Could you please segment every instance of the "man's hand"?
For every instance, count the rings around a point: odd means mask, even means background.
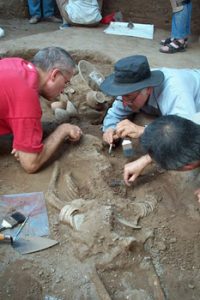
[[[42,151],[38,153],[32,153],[26,152],[19,150],[14,149],[13,148],[12,153],[17,160],[19,160],[20,163],[25,170],[29,173],[33,173],[39,170],[44,163],[53,155],[64,140],[68,139],[74,142],[79,140],[82,134],[82,130],[77,126],[66,123],[63,123],[56,128],[55,131],[50,134],[44,141],[44,145]]]
[[[194,193],[197,197],[199,204],[200,202],[200,189],[197,189]]]
[[[19,160],[19,153],[16,149],[12,149],[12,150],[11,154],[17,159],[15,160]]]
[[[143,126],[139,126],[135,124],[127,119],[125,119],[117,124],[116,131],[117,136],[122,138],[127,137],[127,136],[132,138],[136,138],[140,137],[143,133],[145,128]]]
[[[82,130],[79,127],[74,125],[68,124],[68,130],[66,130],[67,137],[65,138],[67,138],[71,141],[78,141],[83,133],[82,134]]]
[[[113,141],[119,138],[116,134],[116,133],[115,129],[111,128],[110,128],[106,130],[103,135],[103,141],[109,144],[113,144],[115,142]]]
[[[130,163],[125,164],[124,169],[124,180],[126,185],[130,186],[132,182],[136,181],[135,180],[141,173],[146,166],[152,162],[152,161],[151,157],[147,154]]]

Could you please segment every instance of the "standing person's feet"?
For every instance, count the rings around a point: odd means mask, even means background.
[[[160,45],[164,46],[170,43],[175,39],[170,37],[169,38],[163,39],[160,41]]]
[[[36,24],[37,23],[42,19],[38,16],[34,16],[30,18],[29,23],[31,24]]]
[[[60,31],[61,30],[68,29],[70,26],[71,28],[71,25],[67,23],[63,23],[63,24],[59,26]]]
[[[165,46],[168,44],[169,44],[175,40],[176,39],[172,37],[168,37],[170,38],[163,39],[160,41],[160,45]],[[185,47],[187,47],[188,43],[188,38],[186,38],[188,37],[184,38],[185,43]]]
[[[50,16],[48,17],[44,17],[43,20],[48,22],[57,23],[62,23],[62,20],[61,19],[54,16]]]
[[[186,43],[184,39],[181,40],[175,39],[174,40],[167,44],[162,46],[159,51],[162,53],[173,54],[179,52],[184,52],[186,49]]]

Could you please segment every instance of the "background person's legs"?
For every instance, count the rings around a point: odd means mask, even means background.
[[[40,0],[28,0],[29,13],[31,17],[31,19],[29,21],[30,24],[34,24],[38,22],[41,18],[42,11],[41,13],[41,11]]]
[[[191,24],[192,5],[191,2],[182,6],[182,10],[173,13],[172,17],[172,21],[171,38],[166,40],[162,47],[160,48],[160,52],[165,53],[173,53],[185,51],[188,42],[187,41],[189,34],[190,36],[191,30],[190,32]]]
[[[41,18],[41,13],[40,0],[28,0],[29,12],[31,17],[36,16],[40,18]]]
[[[43,16],[43,17],[47,17],[54,16],[54,12],[55,4],[54,0],[42,0]]]
[[[43,17],[45,21],[47,21],[57,23],[61,23],[61,19],[60,19],[56,17],[55,16],[55,4],[56,4],[55,0],[42,0]]]
[[[183,10],[179,12],[173,13],[172,18],[172,27],[171,34],[172,32],[172,37],[178,39],[184,39],[190,35],[191,33],[191,21],[192,7],[192,3],[188,3],[183,6]]]

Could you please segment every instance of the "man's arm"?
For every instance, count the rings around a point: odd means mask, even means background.
[[[144,168],[152,162],[152,161],[151,157],[147,154],[132,162],[125,164],[124,169],[124,180],[126,184],[126,185],[130,186],[132,182],[134,182],[136,178],[140,175]]]
[[[81,129],[77,126],[65,123],[57,127],[55,131],[44,140],[44,145],[42,151],[39,153],[31,153],[20,151],[14,149],[12,152],[16,158],[18,160],[19,160],[22,166],[28,174],[29,173],[33,173],[37,171],[55,152],[61,144],[67,137],[68,139],[73,141],[77,141],[81,138],[82,133]]]
[[[197,199],[200,204],[200,188],[198,189],[194,192],[195,196],[197,196]]]

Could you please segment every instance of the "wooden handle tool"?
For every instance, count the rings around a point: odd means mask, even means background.
[[[13,239],[12,236],[8,235],[0,234],[0,241],[8,241],[12,244],[13,243]]]

